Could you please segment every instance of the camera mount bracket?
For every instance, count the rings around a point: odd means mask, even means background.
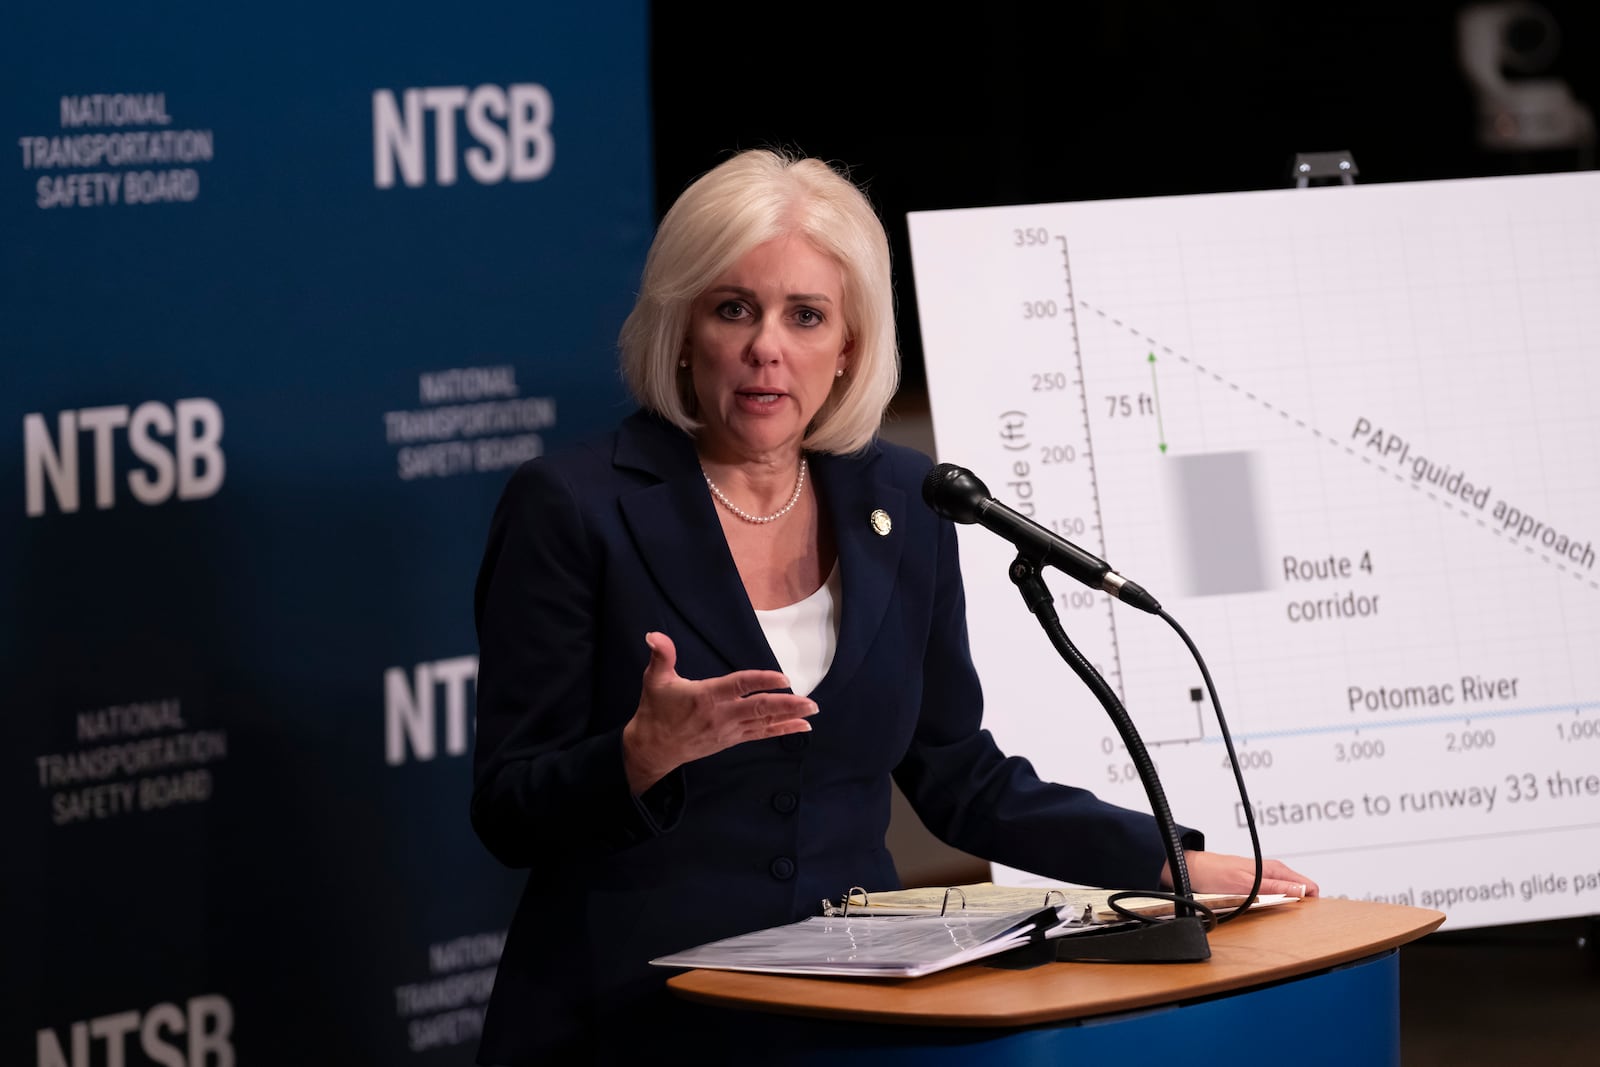
[[[1329,152],[1299,153],[1295,155],[1292,170],[1297,188],[1305,188],[1313,184],[1331,184],[1336,181],[1341,184],[1351,185],[1359,171],[1350,152],[1342,150]]]

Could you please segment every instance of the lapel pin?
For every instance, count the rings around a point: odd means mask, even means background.
[[[892,521],[887,512],[882,509],[874,509],[870,516],[870,523],[874,532],[880,536],[886,536],[892,531]]]

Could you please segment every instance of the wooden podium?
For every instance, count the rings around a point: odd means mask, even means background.
[[[1121,964],[1054,962],[1021,971],[971,964],[916,980],[806,978],[701,970],[678,974],[667,983],[676,995],[720,1010],[736,1062],[779,1064],[884,1065],[1215,1063],[1236,1067],[1269,1058],[1295,1064],[1375,1065],[1399,1063],[1398,947],[1439,927],[1443,914],[1418,908],[1334,899],[1312,899],[1250,913],[1211,932],[1209,961],[1178,964]]]

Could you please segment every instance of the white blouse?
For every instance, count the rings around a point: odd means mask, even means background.
[[[835,654],[839,629],[839,603],[841,586],[838,565],[836,561],[825,583],[816,592],[796,603],[771,610],[756,610],[756,616],[781,669],[790,680],[792,691],[799,695],[808,695],[827,673]]]

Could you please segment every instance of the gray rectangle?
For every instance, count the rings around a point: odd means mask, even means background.
[[[1200,596],[1255,592],[1269,588],[1264,556],[1261,519],[1255,487],[1254,456],[1250,451],[1173,456],[1169,462],[1167,479],[1170,498],[1179,522],[1176,540],[1189,595]]]

